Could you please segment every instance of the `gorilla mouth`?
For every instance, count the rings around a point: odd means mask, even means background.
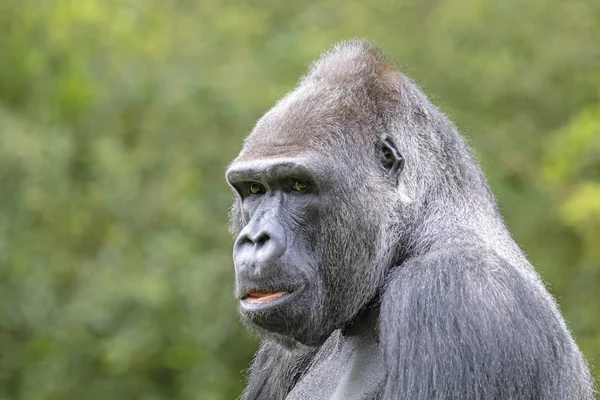
[[[289,292],[276,292],[258,291],[254,291],[245,296],[242,300],[252,304],[263,304],[279,298]]]

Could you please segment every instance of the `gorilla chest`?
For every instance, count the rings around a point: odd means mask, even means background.
[[[337,332],[330,337],[316,357],[312,365],[288,395],[285,400],[315,399],[350,400],[370,400],[379,398],[384,384],[385,374],[382,357],[378,344],[373,336],[353,336],[345,337]]]

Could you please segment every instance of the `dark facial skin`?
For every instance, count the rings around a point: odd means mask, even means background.
[[[319,288],[316,284],[315,267],[318,258],[310,251],[308,222],[318,218],[319,188],[313,171],[298,159],[240,163],[231,167],[227,174],[228,180],[239,195],[241,217],[245,223],[234,243],[234,261],[236,269],[236,295],[240,301],[240,311],[245,321],[268,331],[285,334],[290,331],[302,331],[302,322],[311,318],[311,308],[304,306]]]

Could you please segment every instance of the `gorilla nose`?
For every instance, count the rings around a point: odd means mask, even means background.
[[[268,232],[260,230],[256,235],[247,234],[245,238],[242,239],[254,244],[257,247],[261,247],[267,244],[267,243],[271,238]]]
[[[273,224],[270,226],[254,230],[249,226],[245,227],[238,237],[234,245],[234,261],[237,269],[259,269],[280,258],[285,251],[287,246],[285,234],[283,227]]]

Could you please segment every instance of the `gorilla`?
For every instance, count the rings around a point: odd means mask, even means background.
[[[300,83],[259,120],[225,174],[236,195],[231,211],[231,229],[234,235],[235,290],[242,322],[263,340],[252,365],[243,399],[362,399],[593,399],[595,391],[589,368],[568,329],[556,303],[506,227],[483,174],[456,128],[407,77],[398,71],[377,48],[366,42],[355,40],[339,44],[316,61]]]

